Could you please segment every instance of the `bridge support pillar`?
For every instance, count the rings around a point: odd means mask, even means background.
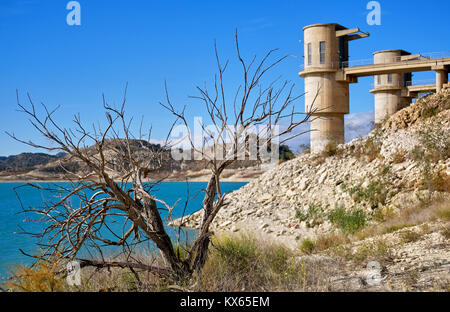
[[[444,83],[445,85],[448,81],[448,72],[445,70],[436,70],[436,92],[438,93],[442,90]]]

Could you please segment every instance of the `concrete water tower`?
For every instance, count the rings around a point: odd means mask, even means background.
[[[353,82],[340,77],[337,71],[348,66],[348,42],[369,36],[366,32],[361,34],[359,29],[350,29],[334,23],[308,25],[303,28],[304,34],[304,50],[305,60],[304,67],[300,74],[305,80],[305,111],[314,111],[311,120],[310,146],[312,153],[320,152],[330,143],[340,144],[345,142],[344,131],[344,115],[349,113],[349,83]]]
[[[370,92],[374,94],[375,108],[375,123],[378,124],[401,109],[409,105],[412,99],[405,96],[403,91],[411,81],[412,77],[411,73],[389,73],[391,74],[378,75],[374,76],[374,87]],[[401,62],[403,57],[411,55],[411,53],[401,50],[385,50],[373,53],[374,59],[374,65],[380,65]]]

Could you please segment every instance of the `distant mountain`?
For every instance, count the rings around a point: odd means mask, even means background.
[[[56,155],[51,155],[43,153],[21,153],[23,154],[8,156],[10,157],[0,157],[0,171],[22,171],[31,169],[39,165],[44,165],[51,162],[56,160],[65,156],[65,153],[60,153]]]
[[[7,157],[0,161],[0,178],[4,179],[35,180],[52,180],[64,179],[72,173],[83,175],[89,174],[91,170],[87,165],[78,159],[71,157],[64,153],[60,153],[56,155],[50,155],[42,153],[23,153],[23,154]],[[173,160],[170,149],[163,149],[161,156],[161,164],[155,159],[155,165],[161,165],[161,167],[157,172],[153,172],[148,178],[159,179],[165,178],[169,176],[173,179],[184,180],[188,174],[192,178],[196,178],[202,174],[202,170],[205,169],[205,160]],[[105,141],[104,152],[104,156],[110,170],[118,169],[128,164],[120,162],[118,158],[118,152],[127,148],[120,139],[110,139]],[[132,155],[138,159],[152,159],[154,152],[161,149],[161,145],[150,143],[140,140],[130,140],[129,145]],[[228,169],[236,169],[257,168],[259,163],[255,160],[237,160]],[[94,146],[83,148],[83,152],[89,157],[94,157],[98,156],[98,150],[95,144]]]
[[[0,171],[15,172],[25,172],[37,169],[41,172],[47,174],[54,174],[63,173],[64,171],[56,160],[64,158],[66,153],[59,153],[55,155],[51,155],[43,153],[24,153],[7,157],[0,155]],[[356,138],[365,136],[370,132],[373,127],[374,119],[374,112],[359,113],[351,114],[345,117],[345,140],[348,142]],[[171,160],[168,152],[164,166],[168,171],[177,170],[191,170],[195,171],[203,168],[203,162],[191,161],[180,162]],[[309,145],[309,133],[305,133],[283,144],[287,144],[292,151],[296,152],[300,151],[302,146]],[[145,153],[140,148],[142,143],[152,150],[157,149],[161,146],[157,144],[152,144],[136,140],[131,143],[133,152]],[[66,161],[64,166],[74,172],[84,168],[82,164],[72,160]],[[240,161],[231,166],[235,168],[253,166],[256,164],[251,161]],[[293,134],[297,134],[309,131],[310,127],[309,122],[297,128]],[[121,147],[118,141],[111,140],[109,144],[117,149]]]

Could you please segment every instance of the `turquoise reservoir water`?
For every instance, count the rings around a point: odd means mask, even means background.
[[[20,213],[21,209],[19,201],[14,190],[23,183],[0,183],[0,276],[5,277],[10,269],[16,264],[32,262],[32,259],[23,255],[19,250],[20,248],[28,253],[34,253],[38,250],[35,244],[36,240],[27,235],[18,234],[20,231],[19,226],[24,227],[27,231],[38,232],[43,226],[34,222],[25,222],[25,219],[31,216]],[[170,206],[180,200],[176,208],[173,212],[173,217],[178,217],[182,215],[187,195],[187,186],[185,182],[163,182],[155,190],[155,195],[159,198],[166,201]],[[38,206],[51,194],[29,187],[17,189],[24,206]],[[189,194],[191,198],[186,209],[186,214],[190,214],[200,209],[204,193],[192,198],[196,194],[205,188],[207,184],[202,182],[189,182]],[[247,183],[237,182],[221,183],[223,193],[235,190],[245,185]],[[195,236],[195,231],[188,229],[185,233],[190,240]],[[173,228],[168,227],[168,231],[172,238],[175,239],[175,233]],[[163,218],[167,216],[166,213],[162,212]],[[40,185],[45,185],[45,183],[40,183]]]

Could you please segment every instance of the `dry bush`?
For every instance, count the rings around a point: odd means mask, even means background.
[[[317,252],[324,251],[329,249],[349,242],[349,240],[347,236],[342,234],[325,234],[327,235],[322,235],[318,237],[315,241],[315,249],[313,249]]]
[[[422,171],[421,175],[417,181],[417,186],[422,190],[427,190],[431,193],[436,192],[450,192],[450,177],[445,170],[440,171],[439,169],[433,168],[429,162],[425,161],[423,165]]]
[[[450,156],[450,135],[448,129],[442,129],[442,125],[439,123],[432,123],[422,130],[417,133],[420,144],[413,149],[409,156],[412,160],[421,161],[437,162],[440,160],[447,160]]]
[[[37,262],[33,267],[22,265],[17,266],[11,277],[6,284],[7,288],[12,291],[19,292],[55,292],[64,291],[66,285],[65,281],[58,273],[58,267],[56,262],[51,263],[47,262]]]
[[[368,162],[371,162],[377,158],[381,159],[382,158],[381,151],[381,144],[378,139],[374,136],[370,136],[365,140],[363,144],[357,147],[354,151],[355,157],[359,160],[364,160]]]
[[[450,226],[447,227],[441,231],[441,233],[446,239],[450,239]]]
[[[406,161],[407,152],[403,149],[397,149],[395,153],[392,156],[392,161],[394,164],[398,164],[402,163]]]
[[[415,242],[420,239],[421,235],[421,233],[416,232],[412,230],[405,230],[407,231],[403,231],[400,233],[400,237],[403,243],[408,243]]]
[[[324,157],[328,157],[336,155],[337,151],[337,143],[335,142],[329,142],[325,147],[321,154]]]

